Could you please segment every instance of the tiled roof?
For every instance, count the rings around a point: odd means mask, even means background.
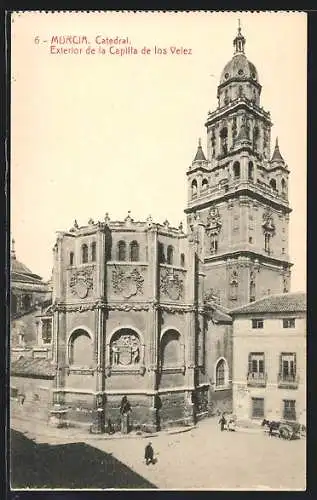
[[[40,377],[46,377],[53,378],[55,375],[55,369],[53,364],[48,360],[39,358],[35,359],[25,358],[21,357],[21,358],[11,363],[11,375],[21,376]]]
[[[199,142],[196,154],[194,159],[193,162],[200,161],[206,161],[206,157],[205,156],[201,145],[201,141],[199,139]]]
[[[230,314],[234,315],[238,314],[261,313],[288,312],[290,313],[295,312],[305,312],[307,308],[306,303],[306,293],[302,292],[296,293],[286,293],[266,296],[258,300],[240,307],[231,310]]]
[[[227,314],[218,308],[215,308],[214,312],[213,313],[213,320],[217,323],[225,323],[230,324],[232,323],[232,319],[230,315],[228,314]]]
[[[224,307],[219,304],[211,303],[209,303],[209,307],[208,314],[209,318],[216,323],[222,323],[231,324],[232,322],[232,317],[231,317],[228,309]]]
[[[275,161],[279,162],[283,162],[284,164],[284,160],[280,152],[280,151],[278,143],[278,138],[276,138],[276,142],[274,150],[272,157],[271,162]]]
[[[21,282],[32,283],[46,286],[45,282],[44,284],[41,278],[31,274],[29,275],[13,271],[12,270],[11,277],[11,282]]]

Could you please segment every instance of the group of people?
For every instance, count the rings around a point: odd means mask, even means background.
[[[225,414],[227,413],[223,412],[219,420],[220,428],[221,431],[227,430],[231,431],[235,431],[236,423],[235,417],[232,415],[227,415]]]

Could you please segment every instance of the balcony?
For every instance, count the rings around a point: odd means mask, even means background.
[[[266,387],[267,379],[267,374],[263,372],[249,372],[247,376],[247,386],[254,387]]]
[[[278,386],[279,388],[288,389],[297,389],[298,387],[299,381],[299,377],[295,374],[283,374],[279,373],[278,376]]]

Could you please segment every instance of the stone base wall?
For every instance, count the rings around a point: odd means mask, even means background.
[[[230,413],[233,411],[232,396],[232,390],[230,387],[229,389],[219,390],[215,391],[210,389],[209,398],[209,413],[212,415],[216,415],[223,412]]]
[[[11,417],[19,417],[28,419],[48,422],[49,411],[52,400],[52,391],[53,381],[47,379],[13,376],[10,381],[10,411]]]
[[[93,394],[89,394],[71,393],[64,393],[64,404],[67,409],[67,421],[70,425],[75,426],[90,426],[93,420],[94,411],[95,405],[95,399]]]
[[[173,426],[178,426],[187,424],[188,414],[187,416],[186,408],[185,392],[171,392],[160,393],[159,395],[161,402],[161,407],[159,411],[159,420],[161,429]]]
[[[128,400],[131,406],[131,412],[129,416],[130,428],[136,430],[156,430],[155,419],[155,413],[152,406],[153,402],[153,397],[145,394],[138,394],[136,395],[128,395]],[[106,398],[105,409],[105,416],[106,424],[109,418],[117,430],[119,430],[121,423],[120,407],[122,398],[122,394],[118,395],[110,395],[108,394]]]

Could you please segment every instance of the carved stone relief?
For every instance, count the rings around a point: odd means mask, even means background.
[[[70,289],[72,294],[76,295],[82,299],[86,298],[89,292],[93,287],[93,269],[92,265],[91,267],[86,267],[83,269],[74,272],[71,276],[69,284]]]
[[[131,331],[127,333],[125,330],[120,336],[115,338],[111,343],[110,348],[110,362],[113,367],[122,365],[120,366],[136,365],[140,363],[141,349],[140,342],[138,336]]]
[[[263,216],[263,223],[262,225],[264,233],[269,233],[274,234],[275,232],[275,225],[274,223],[272,209],[269,207],[264,211]]]
[[[213,288],[210,288],[204,292],[203,301],[206,302],[211,302],[220,303],[220,291]]]
[[[178,300],[183,298],[183,280],[180,279],[179,275],[174,273],[171,275],[167,272],[162,272],[160,279],[160,290],[161,294],[167,296],[173,300]]]
[[[143,295],[143,290],[144,278],[142,274],[137,270],[139,269],[134,269],[130,272],[123,269],[119,267],[115,270],[112,271],[112,285],[114,293],[122,296],[127,299],[133,296],[138,295]]]
[[[232,300],[236,300],[238,296],[238,271],[235,269],[234,269],[231,271],[229,284],[230,284],[230,299]]]
[[[220,230],[222,225],[221,218],[218,207],[212,207],[214,208],[210,208],[210,209],[207,216],[206,225],[206,230],[209,232],[215,232],[218,234]]]

